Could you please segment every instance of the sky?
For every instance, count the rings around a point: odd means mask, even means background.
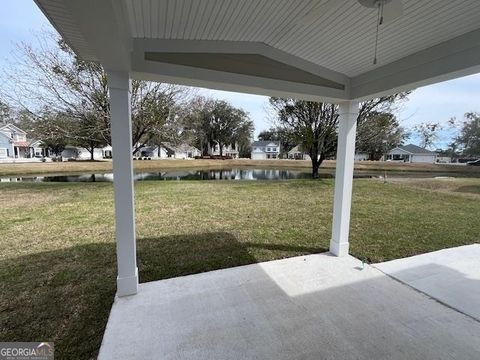
[[[444,129],[440,133],[434,148],[446,147],[456,130],[448,129],[447,124],[448,120],[453,117],[461,121],[465,113],[473,111],[480,112],[480,74],[440,83],[417,89],[409,96],[409,100],[403,104],[396,114],[402,126],[410,130],[417,124],[424,122],[437,122],[444,125]],[[23,42],[34,44],[35,39],[34,34],[43,29],[52,29],[50,24],[37,7],[32,0],[18,0],[12,1],[2,0],[0,16],[0,68],[7,66],[8,62],[16,43]],[[272,124],[272,114],[268,110],[268,97],[263,96],[205,89],[199,89],[197,93],[214,98],[226,100],[236,107],[240,107],[248,112],[255,125],[255,137],[263,130],[269,128]],[[420,140],[413,134],[409,141],[418,145]]]

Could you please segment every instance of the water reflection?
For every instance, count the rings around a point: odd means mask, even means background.
[[[177,170],[157,172],[150,172],[138,173],[133,176],[136,181],[153,180],[253,180],[277,180],[300,179],[307,179],[311,177],[310,172],[300,171],[295,170],[267,169],[218,169],[216,170]],[[40,176],[8,177],[0,178],[0,182],[113,182],[113,174],[109,173],[101,174],[89,173],[87,174]],[[333,178],[333,173],[324,173],[319,176],[325,178]]]
[[[237,169],[187,170],[172,170],[156,172],[148,172],[136,173],[134,176],[135,181],[154,180],[162,180],[166,181],[173,180],[245,180],[249,181],[262,180],[279,180],[302,179],[310,179],[312,174],[308,171],[277,169]],[[86,173],[84,174],[76,174],[44,176],[20,176],[0,177],[0,182],[113,182],[113,173]],[[431,178],[448,176],[453,177],[465,176],[464,174],[460,174],[429,172],[387,172],[388,178]],[[385,175],[385,171],[355,171],[354,178],[381,178]],[[322,169],[319,175],[322,178],[334,178],[334,169]]]

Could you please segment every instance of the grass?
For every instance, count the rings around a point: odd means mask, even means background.
[[[0,245],[2,249],[0,260],[0,340],[5,341],[54,341],[58,359],[92,359],[97,354],[115,292],[116,264],[113,220],[112,185],[107,183],[5,183],[0,185]],[[333,180],[302,181],[235,182],[176,181],[136,182],[138,265],[142,282],[292,256],[326,251],[330,236],[333,189]],[[480,179],[459,179],[450,181],[432,180],[429,187],[423,180],[385,183],[377,180],[355,180],[351,227],[351,253],[372,263],[479,241]]]
[[[134,166],[136,171],[156,171],[172,169],[219,169],[256,167],[257,168],[277,168],[294,169],[310,171],[311,165],[310,161],[296,160],[253,160],[247,159],[225,160],[169,160],[134,161]],[[62,174],[64,173],[107,172],[112,172],[112,161],[71,161],[73,162],[27,163],[0,163],[0,176],[19,175]],[[480,167],[470,167],[457,165],[439,164],[417,164],[386,162],[363,161],[355,163],[355,169],[361,171],[380,171],[413,172],[458,173],[473,176],[480,176]],[[335,169],[335,161],[328,160],[322,163],[322,168],[331,171]]]

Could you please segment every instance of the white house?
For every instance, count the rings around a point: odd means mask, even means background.
[[[229,156],[235,159],[239,158],[238,144],[228,144],[230,145],[225,145],[222,150],[222,155],[225,156]],[[208,153],[209,155],[218,156],[220,155],[220,147],[218,143],[216,145],[212,147],[209,144],[208,149]]]
[[[158,159],[165,159],[169,158],[174,159],[190,159],[201,155],[200,150],[188,144],[184,143],[179,145],[174,145],[169,143],[165,143],[160,146],[146,146],[141,148],[135,152],[134,157],[144,157]]]
[[[369,155],[365,153],[355,153],[354,160],[355,161],[365,161],[370,159]]]
[[[251,158],[253,160],[278,159],[280,154],[280,143],[277,141],[255,141],[252,143]]]
[[[412,144],[409,144],[404,146],[399,146],[389,151],[386,156],[386,160],[396,161],[400,161],[412,163],[435,163],[436,161],[437,154],[431,151]]]
[[[85,148],[67,145],[61,154],[62,159],[67,160],[71,159],[80,160],[91,160],[91,155],[90,151]],[[104,148],[95,148],[93,156],[94,160],[101,160],[109,157],[104,155],[110,150],[110,158],[111,156],[111,148],[112,147],[108,146]]]
[[[301,148],[300,145],[297,145],[288,152],[288,159],[301,160],[311,160],[310,156],[305,151],[301,151],[300,148]]]
[[[7,124],[0,127],[0,159],[23,159],[32,158],[36,156],[40,157],[43,153],[40,145],[40,141],[32,140],[27,139],[27,133],[13,124]]]

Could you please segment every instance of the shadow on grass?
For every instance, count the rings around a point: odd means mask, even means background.
[[[116,259],[114,243],[92,243],[69,248],[28,255],[0,261],[0,338],[4,341],[55,341],[56,357],[62,359],[91,359],[96,357],[116,290]],[[238,241],[234,235],[226,232],[189,234],[148,238],[139,238],[137,242],[137,256],[141,282],[157,280],[253,263],[269,259],[321,252],[326,250],[322,248],[308,247],[279,244],[243,243]]]
[[[475,194],[480,194],[480,186],[478,185],[467,185],[459,187],[455,190],[457,192]]]

